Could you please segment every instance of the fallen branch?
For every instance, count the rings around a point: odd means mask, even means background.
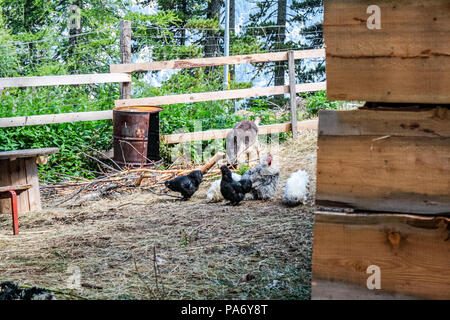
[[[199,170],[204,174],[220,160],[224,158],[225,157],[225,153],[223,152],[218,152]]]

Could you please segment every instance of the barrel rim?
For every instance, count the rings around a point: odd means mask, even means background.
[[[164,108],[157,106],[153,106],[147,105],[149,106],[118,106],[114,108],[113,107],[113,112],[126,113],[138,114],[143,113],[158,113],[164,110]],[[143,110],[146,108],[153,108],[156,110]],[[142,107],[142,110],[138,110],[141,109]]]

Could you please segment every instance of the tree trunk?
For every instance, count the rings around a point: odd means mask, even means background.
[[[219,32],[212,30],[208,30],[206,34],[207,38],[206,40],[205,53],[205,57],[213,57],[218,55],[219,51]],[[213,19],[218,16],[220,22],[220,9],[222,5],[222,0],[211,0],[208,4],[207,11],[207,19]]]
[[[230,22],[229,20],[230,26],[230,30],[233,34],[235,31],[236,15],[235,4],[235,0],[230,0]]]
[[[76,17],[80,12],[71,8],[75,6],[81,10],[81,0],[74,0],[72,2],[69,14],[69,37],[70,35],[69,41],[68,58],[78,56],[73,53],[75,53],[75,49],[78,43],[78,36],[81,32],[81,21],[77,22],[77,18]],[[73,63],[78,64],[78,61],[72,61],[73,64],[69,64],[69,73],[76,73],[76,67]]]
[[[286,35],[286,30],[287,8],[287,0],[278,0],[277,17],[277,34],[275,47],[278,51],[282,49],[285,41]],[[277,62],[275,66],[275,71],[274,75],[275,79],[275,85],[277,86],[285,84],[285,72],[284,70],[285,62]]]
[[[180,44],[181,46],[185,46],[186,40],[186,32],[185,25],[186,21],[183,21],[183,27],[181,30],[181,35]],[[185,15],[187,12],[187,5],[186,0],[182,0],[184,1],[181,1],[181,10]]]
[[[235,34],[236,14],[235,4],[235,0],[230,0],[230,22],[229,20],[230,28],[230,39]],[[230,70],[230,76],[231,80],[234,80],[235,76],[235,65],[231,65],[229,66]],[[231,40],[230,43],[231,45]]]

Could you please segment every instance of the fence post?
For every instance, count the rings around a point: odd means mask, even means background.
[[[295,66],[294,51],[290,50],[289,52],[288,50],[288,63],[289,77],[290,99],[290,112],[291,116],[292,132],[293,138],[297,138],[297,116],[296,93],[296,87]]]
[[[131,63],[131,37],[132,33],[131,28],[131,21],[124,20],[120,22],[120,46],[121,62],[122,64]],[[131,99],[131,82],[123,82],[120,86],[120,99]]]

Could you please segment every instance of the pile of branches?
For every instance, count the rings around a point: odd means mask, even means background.
[[[96,159],[109,169],[100,175],[92,180],[64,175],[67,180],[63,182],[55,183],[45,182],[39,186],[46,196],[58,198],[64,198],[53,201],[55,207],[70,202],[81,200],[93,200],[119,193],[127,189],[132,189],[137,188],[149,191],[159,195],[169,195],[164,187],[164,182],[181,175],[185,175],[194,170],[200,170],[204,175],[205,180],[217,178],[220,174],[220,168],[213,168],[218,161],[224,158],[224,153],[219,152],[204,165],[199,168],[192,166],[187,166],[174,168],[174,164],[166,169],[155,166],[151,168],[123,168],[116,164],[116,168],[110,166]]]

